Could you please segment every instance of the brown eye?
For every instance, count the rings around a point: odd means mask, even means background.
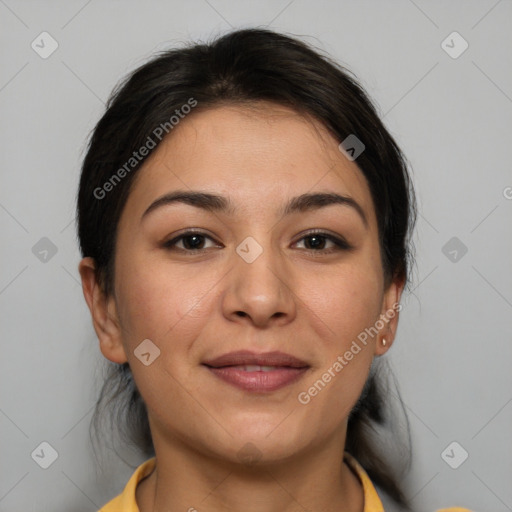
[[[298,243],[303,240],[307,241],[304,248],[309,251],[316,252],[325,252],[329,253],[335,251],[344,250],[348,250],[352,248],[345,240],[323,232],[314,232],[308,234],[300,239]],[[330,241],[331,246],[326,248],[326,246]]]
[[[164,247],[168,249],[175,248],[181,251],[193,252],[198,251],[196,252],[203,251],[209,247],[205,247],[205,242],[207,239],[213,241],[212,238],[200,232],[194,231],[188,231],[173,239],[169,241],[164,243]],[[177,244],[183,243],[181,247]]]

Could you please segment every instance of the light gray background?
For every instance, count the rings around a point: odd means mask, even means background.
[[[512,257],[512,178],[510,155],[512,128],[512,4],[510,0],[450,1],[235,1],[224,0],[156,1],[44,1],[0,0],[0,45],[1,170],[0,211],[2,262],[0,267],[1,403],[0,512],[92,512],[121,491],[141,456],[126,450],[107,458],[105,471],[96,473],[88,438],[88,426],[100,381],[101,357],[76,270],[80,258],[75,237],[74,201],[86,138],[103,111],[105,101],[116,82],[158,50],[189,39],[206,39],[233,28],[261,25],[299,35],[326,51],[354,71],[379,106],[385,122],[409,158],[418,195],[420,212],[416,234],[417,262],[412,293],[404,297],[398,337],[389,356],[409,412],[414,450],[413,468],[405,483],[418,512],[431,512],[441,506],[461,505],[482,512],[512,511]],[[41,58],[30,46],[43,30],[49,32],[60,46],[48,59]],[[58,451],[58,459],[47,469],[40,468],[30,455],[45,440]],[[449,57],[440,43],[455,30],[470,44],[459,58]],[[454,440],[470,454],[456,470],[449,467],[440,454]],[[454,263],[441,249],[454,236],[469,249]],[[31,249],[46,236],[58,251],[44,263]],[[457,50],[461,41],[447,42]]]

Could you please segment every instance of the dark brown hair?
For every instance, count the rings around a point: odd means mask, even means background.
[[[416,216],[414,193],[405,157],[380,119],[375,107],[352,73],[315,49],[295,38],[265,29],[235,30],[207,44],[194,44],[162,52],[137,69],[115,88],[107,104],[105,113],[94,128],[83,163],[77,199],[77,230],[82,256],[95,259],[98,283],[108,297],[114,290],[114,263],[118,222],[134,179],[147,156],[134,158],[132,153],[152,141],[157,146],[161,139],[157,134],[170,133],[173,125],[172,117],[184,112],[183,106],[195,102],[197,110],[219,105],[268,101],[290,107],[321,122],[340,143],[353,134],[366,146],[356,162],[368,183],[377,215],[382,264],[386,285],[395,277],[403,278],[407,287],[412,250],[410,238]],[[398,504],[406,505],[406,500],[377,434],[397,416],[390,414],[389,393],[378,370],[386,362],[377,357],[360,398],[350,414],[345,449],[361,463],[374,483],[379,486]],[[118,364],[107,362],[107,373],[91,424],[96,432],[104,410],[108,410],[118,432],[126,440],[133,443],[149,456],[154,454],[146,407],[133,379],[128,363]],[[410,444],[408,423],[406,439],[398,441],[409,461]],[[407,421],[399,393],[397,397]]]

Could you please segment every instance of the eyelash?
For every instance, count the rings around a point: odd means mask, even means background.
[[[350,250],[354,248],[344,240],[324,232],[320,231],[313,231],[307,233],[300,239],[296,243],[313,236],[324,238],[334,243],[335,247],[328,249],[314,250],[316,249],[303,249],[310,253],[330,254],[334,252]],[[163,247],[169,250],[177,249],[178,251],[192,255],[207,251],[210,248],[202,249],[189,249],[175,248],[176,243],[187,237],[197,235],[207,238],[214,241],[211,237],[200,231],[194,230],[189,230],[170,240],[164,243]]]

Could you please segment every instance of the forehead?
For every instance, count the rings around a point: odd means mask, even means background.
[[[370,222],[374,220],[373,206],[366,180],[356,163],[348,160],[338,149],[338,142],[319,121],[282,106],[261,102],[253,105],[222,106],[195,111],[179,123],[152,153],[139,171],[128,199],[129,209],[140,216],[148,205],[157,197],[176,189],[198,189],[228,196],[237,210],[279,209],[286,198],[318,190],[335,192],[353,197],[364,209]]]

